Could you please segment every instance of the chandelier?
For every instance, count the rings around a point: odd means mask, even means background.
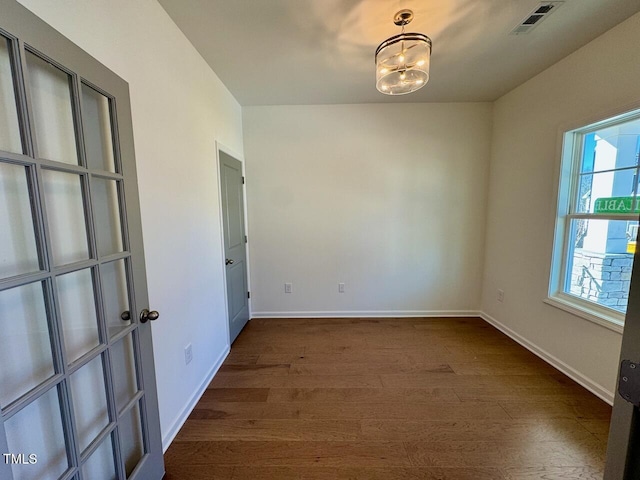
[[[405,26],[413,20],[413,11],[405,9],[396,13],[394,17],[394,23],[402,28],[402,32],[387,39],[378,46],[375,53],[376,69],[376,87],[381,93],[391,95],[399,95],[411,93],[423,87],[429,79],[429,71],[432,42],[428,36],[420,33],[405,33]]]

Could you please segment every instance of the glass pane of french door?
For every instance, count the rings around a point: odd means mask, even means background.
[[[0,362],[0,407],[5,408],[26,393],[55,375],[55,368],[48,324],[48,317],[45,300],[46,291],[42,282],[36,282],[5,290],[0,292]]]
[[[70,467],[69,457],[66,453],[60,398],[57,386],[53,387],[46,392],[9,419],[5,424],[9,452],[30,452],[21,461],[12,465],[14,480],[56,480]],[[35,463],[28,462],[31,455],[35,455]]]
[[[40,269],[34,226],[34,220],[29,201],[29,183],[30,169],[24,166],[7,163],[0,163],[0,243],[3,247],[0,251],[0,278],[5,278],[17,275],[35,272]]]
[[[0,96],[2,100],[0,103],[0,150],[17,153],[22,153],[22,140],[18,122],[18,114],[14,84],[15,79],[12,66],[13,63],[11,45],[9,41],[4,37],[0,37]]]
[[[26,62],[28,73],[32,115],[40,156],[47,159],[77,165],[78,161],[74,123],[72,91],[72,77],[66,72],[33,53],[26,51]]]
[[[161,479],[163,469],[149,323],[140,323],[135,312],[148,308],[142,248],[127,84],[12,0],[0,0],[3,11],[0,26],[0,449],[10,457],[0,456],[1,480],[94,480]]]

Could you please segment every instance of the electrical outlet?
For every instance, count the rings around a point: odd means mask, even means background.
[[[345,284],[343,283],[338,283],[338,292],[341,293],[345,293]]]
[[[192,361],[193,357],[192,345],[190,344],[189,344],[185,347],[184,351],[185,359],[185,364],[187,365]]]
[[[500,302],[504,302],[504,298],[505,294],[504,290],[500,289],[498,289],[497,292],[497,300]]]
[[[285,293],[292,293],[292,283],[285,283],[284,285],[284,289]]]

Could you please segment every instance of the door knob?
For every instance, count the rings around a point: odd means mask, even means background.
[[[140,314],[140,321],[141,323],[145,323],[150,320],[154,321],[158,319],[160,314],[156,311],[150,311],[147,309],[143,309]]]
[[[129,311],[123,311],[121,315],[121,319],[124,321],[129,321],[131,319]]]
[[[225,265],[231,265],[235,262],[231,259],[226,259],[225,261]]]

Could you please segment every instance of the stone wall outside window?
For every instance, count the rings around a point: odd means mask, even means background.
[[[603,254],[581,249],[575,249],[571,277],[570,293],[601,305],[609,307],[624,313],[627,307],[634,254],[627,253],[617,254],[609,253]]]

